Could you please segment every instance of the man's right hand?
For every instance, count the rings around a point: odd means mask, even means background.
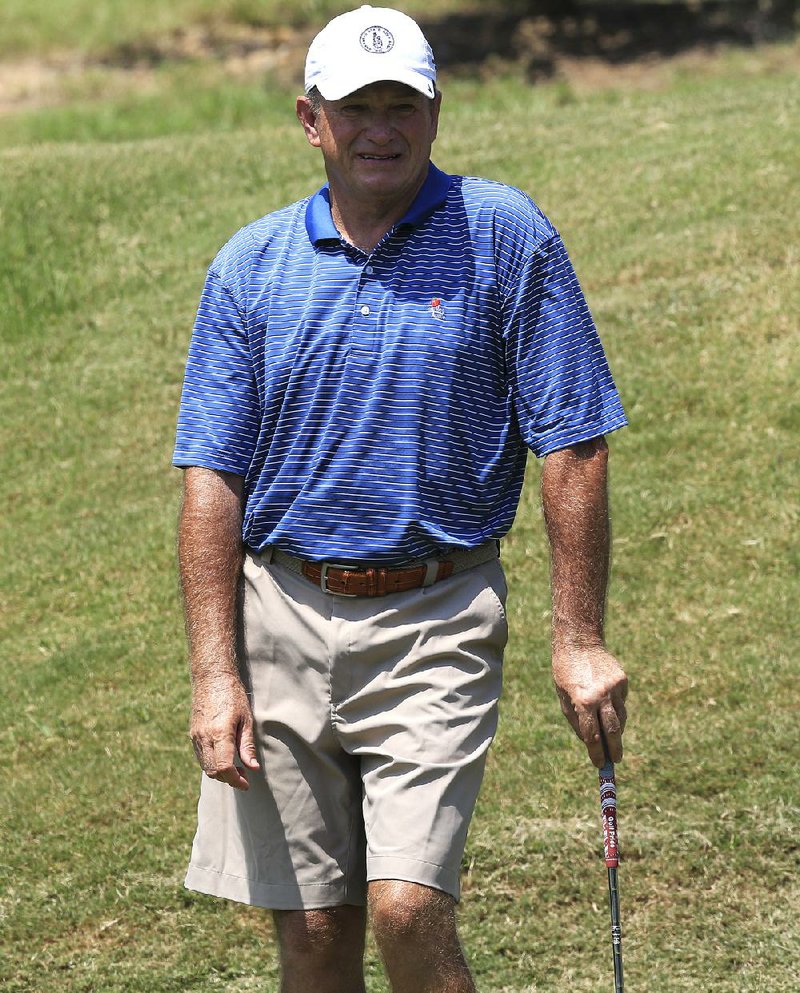
[[[246,692],[238,676],[227,674],[217,674],[193,681],[190,734],[197,759],[206,775],[239,790],[248,790],[247,769],[254,770],[259,768],[255,747],[253,718]],[[245,769],[236,765],[237,753]]]

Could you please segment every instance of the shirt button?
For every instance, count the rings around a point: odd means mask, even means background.
[[[365,305],[361,307],[361,315],[366,317],[370,314],[370,310],[369,306]]]
[[[368,267],[367,265],[366,270],[365,270],[367,274],[372,275],[374,272],[374,267],[370,265]]]

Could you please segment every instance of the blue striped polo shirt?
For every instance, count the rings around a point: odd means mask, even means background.
[[[310,560],[392,563],[439,554],[502,537],[512,525],[522,486],[527,450],[539,456],[620,428],[626,420],[593,322],[559,234],[528,196],[514,188],[482,179],[446,175],[431,164],[425,184],[410,209],[369,254],[343,241],[331,218],[329,188],[243,227],[222,249],[209,268],[193,332],[180,409],[174,465],[205,467],[245,476],[244,543],[257,551],[271,545]]]

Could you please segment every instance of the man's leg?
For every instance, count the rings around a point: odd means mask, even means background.
[[[380,880],[369,883],[369,906],[372,928],[386,966],[393,993],[475,993],[475,988],[457,934],[455,915],[455,901],[449,894],[420,884],[391,880]]]
[[[342,906],[328,909],[305,911],[274,911],[274,918],[279,944],[282,977],[280,993],[364,993],[363,960],[366,913],[364,907]]]

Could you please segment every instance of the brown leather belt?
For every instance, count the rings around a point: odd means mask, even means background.
[[[303,562],[302,574],[325,592],[332,593],[339,596],[366,597],[384,596],[393,593],[404,592],[424,586],[427,570],[425,565],[392,568],[382,567],[369,567],[361,569],[354,569],[329,563]],[[440,561],[437,566],[433,583],[452,576],[453,563],[449,561]]]
[[[498,541],[488,541],[474,549],[453,551],[446,559],[423,560],[393,567],[347,565],[330,562],[315,562],[303,560],[273,547],[258,555],[267,561],[271,561],[307,578],[324,592],[344,597],[378,597],[431,585],[460,572],[497,558],[499,553]]]

